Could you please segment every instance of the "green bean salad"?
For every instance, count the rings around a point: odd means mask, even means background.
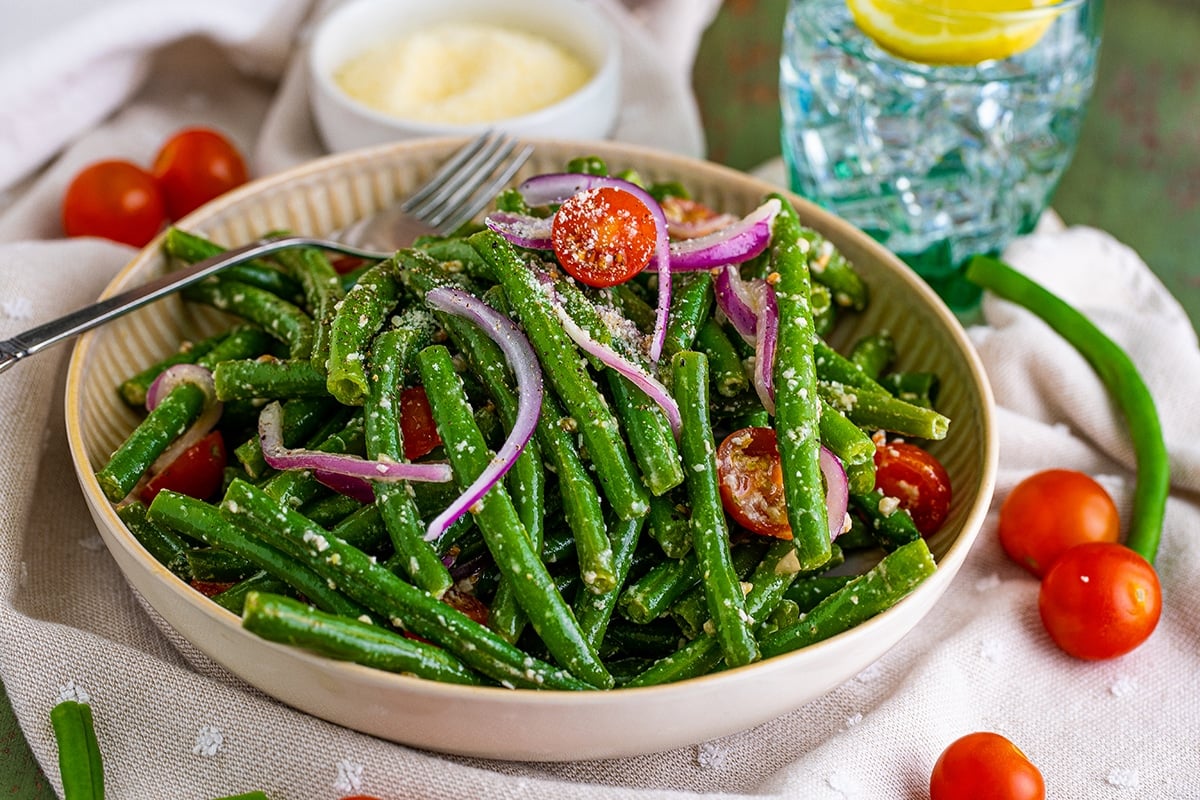
[[[263,638],[383,670],[454,683],[528,689],[584,690],[657,685],[753,663],[841,633],[895,604],[937,569],[924,541],[948,516],[950,480],[922,443],[947,437],[950,421],[937,410],[938,375],[897,369],[904,357],[883,329],[837,351],[826,338],[842,318],[867,308],[870,287],[822,235],[802,225],[786,195],[772,194],[742,216],[706,207],[676,183],[646,183],[633,171],[614,173],[597,158],[582,158],[501,193],[484,220],[447,237],[426,237],[380,262],[356,262],[303,246],[227,270],[183,292],[186,301],[222,309],[237,323],[129,376],[117,391],[145,416],[95,475],[130,531],[155,559]],[[219,244],[173,228],[164,237],[167,256],[190,263],[221,252]]]

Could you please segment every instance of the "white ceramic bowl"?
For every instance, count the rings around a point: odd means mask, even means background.
[[[588,140],[606,138],[614,128],[620,99],[620,43],[615,29],[601,11],[581,0],[351,0],[337,7],[317,24],[310,42],[308,60],[310,106],[319,133],[328,150],[338,152],[410,138],[469,135],[490,127],[522,136]],[[592,70],[592,77],[583,87],[561,101],[532,112],[488,123],[470,124],[439,124],[395,117],[376,110],[347,95],[333,79],[334,72],[349,59],[421,28],[449,22],[464,22],[497,25],[539,36],[566,49]]]
[[[65,411],[70,447],[81,486],[103,538],[127,580],[164,621],[206,655],[266,693],[306,712],[377,736],[423,748],[473,756],[525,760],[572,760],[627,756],[665,750],[747,729],[817,698],[869,666],[919,623],[953,579],[983,522],[993,492],[997,455],[991,394],[980,362],[953,314],[903,264],[856,228],[794,197],[803,221],[827,235],[857,266],[871,286],[873,301],[867,313],[845,319],[832,343],[843,346],[864,332],[887,328],[894,335],[904,368],[938,371],[944,382],[939,404],[953,420],[949,437],[931,447],[951,475],[954,497],[948,522],[929,542],[940,569],[894,608],[850,631],[800,651],[706,677],[659,687],[583,693],[522,691],[440,684],[326,659],[264,641],[242,630],[237,617],[211,603],[157,563],[126,529],[102,493],[93,472],[136,423],[136,416],[118,399],[114,388],[124,376],[172,351],[181,339],[213,332],[225,321],[214,311],[189,307],[173,296],[81,337],[70,361]],[[332,156],[247,185],[195,212],[188,220],[191,228],[228,246],[246,242],[267,230],[289,229],[314,235],[333,230],[394,201],[418,186],[462,140],[423,140]],[[571,157],[595,153],[615,168],[634,168],[649,180],[681,180],[698,199],[720,208],[744,213],[755,207],[774,186],[713,164],[611,143],[594,143],[582,154],[577,143],[535,140],[536,152],[519,177],[559,169]],[[165,261],[153,243],[118,275],[105,294],[128,288],[164,271]]]

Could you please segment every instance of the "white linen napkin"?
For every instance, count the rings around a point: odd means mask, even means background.
[[[428,754],[342,729],[280,705],[169,641],[137,602],[96,534],[69,462],[61,408],[66,348],[36,356],[0,377],[0,441],[6,461],[0,474],[0,675],[27,738],[55,788],[60,787],[49,712],[65,685],[85,690],[93,702],[109,797],[212,798],[260,788],[275,800],[328,800],[359,792],[386,798],[677,798],[694,797],[923,798],[933,761],[951,739],[974,730],[996,730],[1018,743],[1042,770],[1054,798],[1200,798],[1200,703],[1200,596],[1193,577],[1200,573],[1200,429],[1193,399],[1200,395],[1200,351],[1186,315],[1136,255],[1101,231],[1074,228],[1028,236],[1006,254],[1014,264],[1079,307],[1131,354],[1157,399],[1172,458],[1174,488],[1158,563],[1167,603],[1159,629],[1144,646],[1120,660],[1089,664],[1066,657],[1048,641],[1036,617],[1037,582],[1002,555],[991,517],[957,580],[923,625],[872,667],[817,701],[744,733],[662,754],[613,761],[563,764],[499,763]],[[223,127],[248,151],[261,175],[317,153],[295,64],[255,56],[256,73],[246,73],[239,52],[258,53],[279,19],[257,5],[207,0],[212,9],[185,16],[183,3],[121,3],[164,21],[157,35],[73,42],[104,64],[115,51],[130,64],[110,75],[128,79],[86,115],[59,114],[74,126],[56,145],[17,131],[0,101],[0,149],[10,192],[0,203],[0,338],[89,302],[133,253],[129,248],[93,240],[59,240],[57,205],[67,179],[88,160],[119,155],[142,160],[172,130],[200,120]],[[1031,314],[989,297],[983,306],[984,323],[970,329],[997,394],[1001,449],[998,500],[1025,474],[1050,466],[1082,469],[1100,477],[1127,514],[1134,466],[1124,427],[1090,368]],[[642,59],[622,137],[691,154],[700,152],[703,140],[681,68],[716,4],[641,0],[632,16],[613,0],[603,0]],[[677,37],[673,68],[654,59],[654,36]],[[0,60],[0,98],[13,98],[13,65]],[[307,3],[260,3],[299,21]],[[81,56],[74,71],[53,72],[59,78],[91,69]],[[687,17],[677,28],[655,9]]]

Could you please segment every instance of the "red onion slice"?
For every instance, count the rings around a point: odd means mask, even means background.
[[[670,264],[672,270],[688,270],[707,269],[728,264],[742,263],[762,253],[770,243],[772,222],[781,209],[778,199],[772,197],[745,217],[714,233],[702,237],[673,242],[669,244]]]
[[[552,219],[508,212],[493,212],[483,219],[486,227],[498,233],[514,245],[528,249],[547,250],[552,249]]]
[[[310,469],[314,472],[372,481],[392,481],[447,482],[453,479],[449,465],[444,463],[413,463],[385,460],[371,460],[352,455],[331,453],[301,448],[288,448],[283,444],[281,424],[282,417],[281,406],[276,400],[265,406],[260,413],[258,427],[260,442],[266,462],[275,469]]]
[[[715,272],[714,287],[716,303],[741,337],[749,344],[754,345],[758,323],[758,313],[750,296],[750,289],[742,278],[735,265],[728,265]]]
[[[658,296],[654,329],[651,336],[649,350],[650,360],[656,364],[660,358],[665,341],[671,296],[670,257],[667,220],[659,203],[642,188],[631,182],[617,178],[576,173],[553,173],[533,177],[522,183],[518,189],[528,204],[534,206],[561,202],[572,195],[581,191],[601,187],[613,187],[629,192],[645,204],[655,222],[656,242],[651,264],[647,268],[658,273]]]
[[[822,445],[819,454],[819,464],[824,477],[826,493],[825,499],[830,532],[831,541],[837,538],[847,527],[849,495],[848,479],[843,464],[832,451]]]
[[[160,454],[147,471],[148,476],[158,473],[211,431],[221,418],[223,405],[216,397],[213,375],[209,369],[195,364],[177,364],[168,368],[157,376],[148,388],[145,405],[148,411],[152,411],[173,389],[182,384],[189,383],[196,385],[204,392],[205,402],[202,411],[195,421]]]
[[[754,285],[759,307],[755,335],[755,354],[754,383],[756,392],[768,413],[774,416],[775,410],[773,383],[773,373],[779,321],[778,307],[774,289],[768,282],[759,280]]]
[[[642,391],[663,410],[674,435],[678,438],[682,425],[681,414],[677,403],[665,385],[638,364],[622,355],[612,348],[598,341],[587,332],[577,325],[560,303],[554,301],[553,306],[566,333],[582,350],[606,366],[616,371],[625,377]]]
[[[500,481],[516,460],[533,434],[539,418],[543,394],[542,377],[536,355],[524,334],[512,320],[496,311],[481,300],[462,291],[446,287],[437,287],[426,293],[426,303],[434,309],[465,318],[477,324],[501,348],[514,374],[518,397],[518,408],[512,429],[487,467],[454,501],[429,524],[425,538],[431,541],[439,539],[451,525],[484,497],[495,484]]]

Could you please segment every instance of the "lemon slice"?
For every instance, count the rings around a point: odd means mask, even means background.
[[[1012,56],[1035,45],[1061,11],[1062,0],[846,0],[857,25],[887,51],[902,58],[930,64],[969,65]]]

